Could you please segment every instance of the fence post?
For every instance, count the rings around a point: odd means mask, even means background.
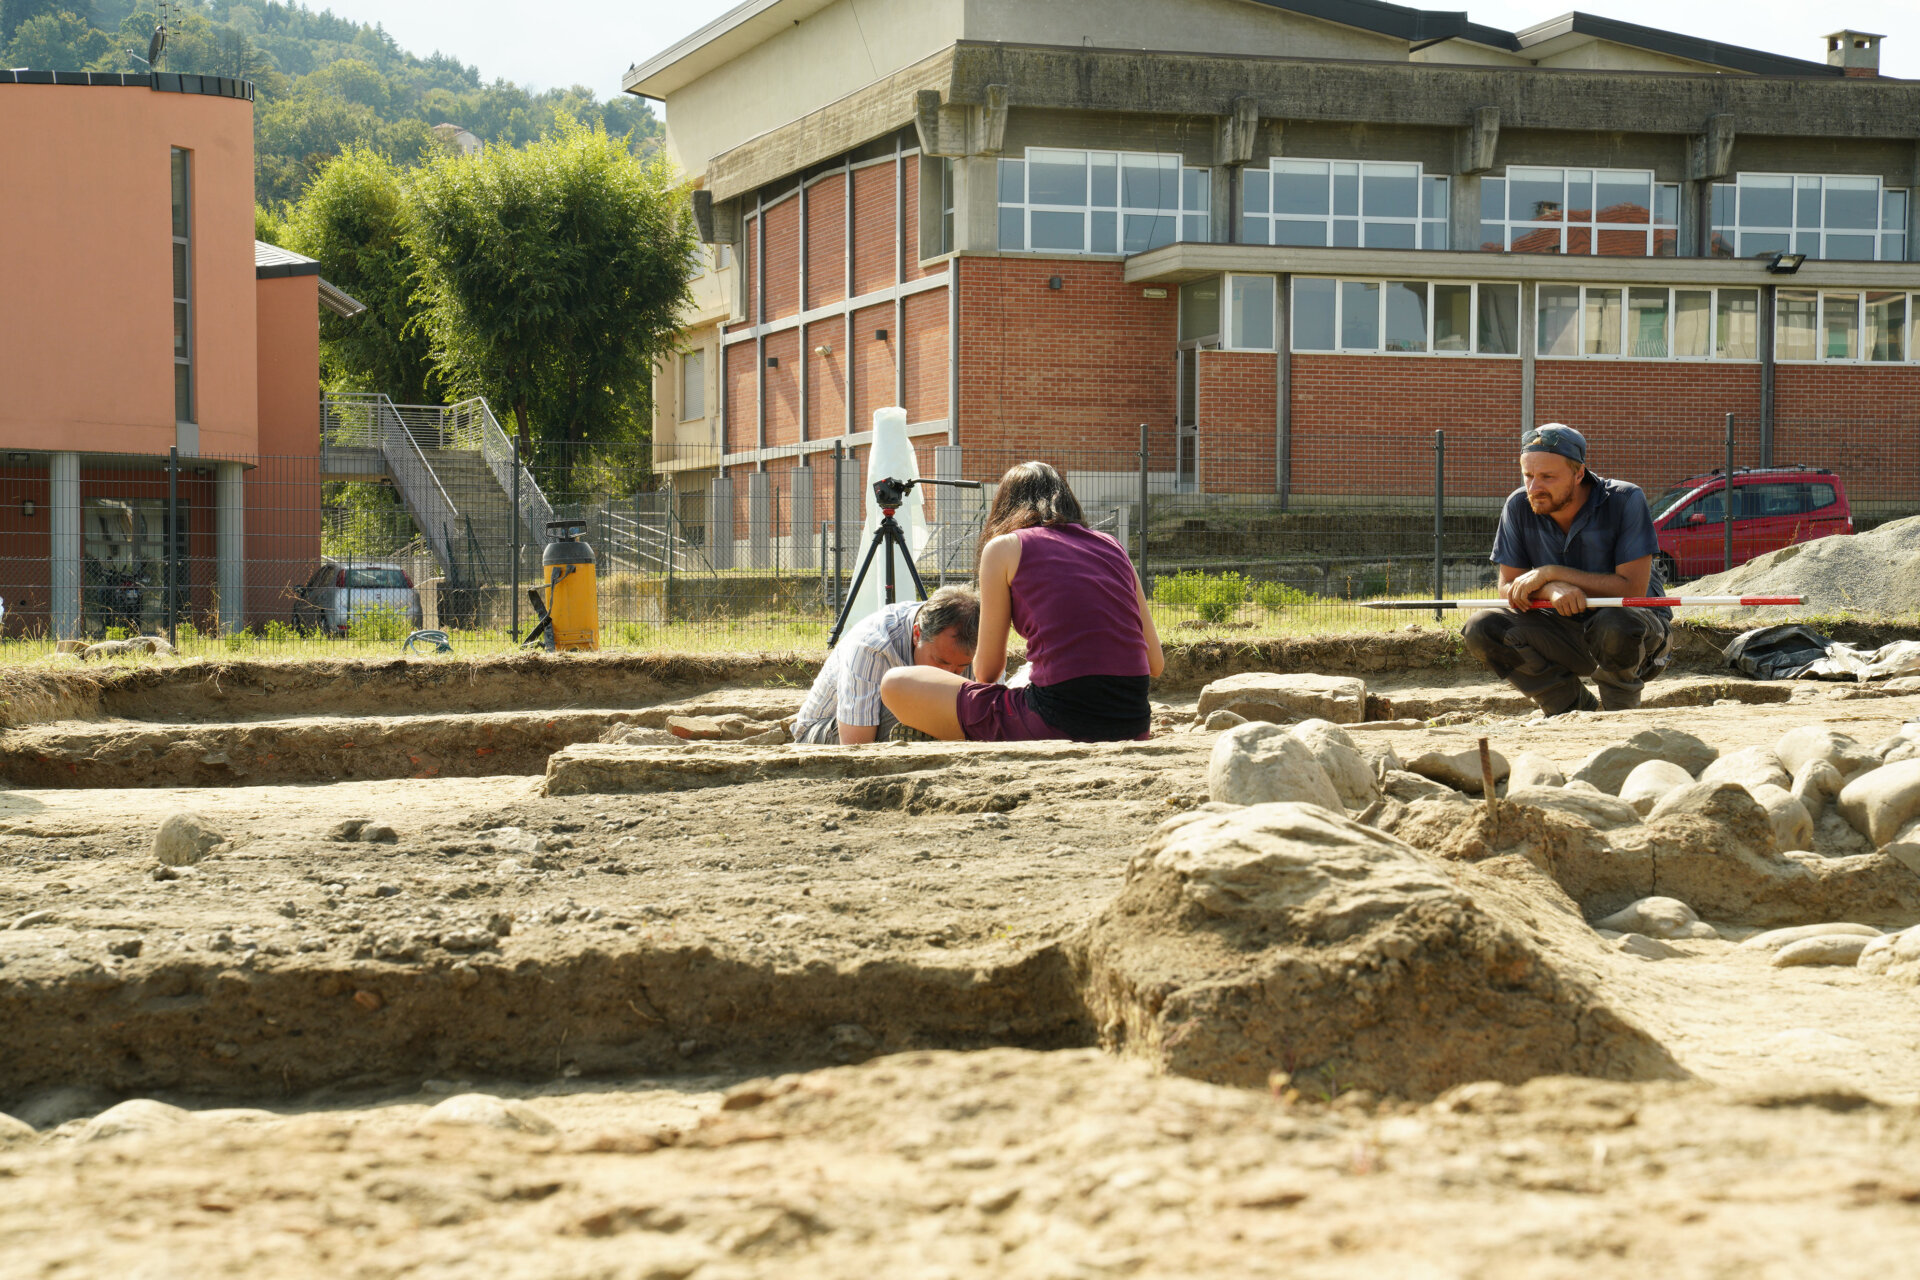
[[[1143,590],[1151,591],[1148,581],[1148,538],[1149,474],[1148,425],[1142,422],[1139,428],[1139,493],[1140,515],[1137,549],[1137,566]]]
[[[522,547],[520,492],[521,454],[521,439],[517,431],[512,438],[512,512],[511,517],[512,539],[511,608],[510,642],[518,643],[520,626],[520,576]]]
[[[1723,571],[1730,571],[1733,566],[1733,531],[1735,490],[1734,483],[1734,441],[1735,415],[1730,412],[1725,415],[1725,454],[1723,520]]]
[[[841,607],[842,541],[841,523],[843,498],[842,494],[844,445],[837,441],[834,446],[833,509],[832,513],[833,535],[833,583],[831,608],[836,618]]]
[[[177,647],[177,591],[179,567],[177,559],[178,533],[178,477],[179,457],[177,445],[169,448],[165,567],[166,579],[165,603],[169,646]]]
[[[1444,429],[1436,429],[1434,433],[1433,566],[1433,598],[1437,601],[1444,598],[1444,567],[1443,550],[1444,528],[1445,439]],[[1436,607],[1434,614],[1436,622],[1444,621],[1444,611]]]

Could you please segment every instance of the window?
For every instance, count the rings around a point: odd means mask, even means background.
[[[174,394],[175,421],[181,423],[195,423],[192,263],[190,188],[191,184],[190,152],[174,147],[171,152],[172,251]]]
[[[1758,289],[1671,289],[1663,287],[1583,286],[1542,284],[1536,295],[1536,352],[1540,357],[1559,358],[1701,359],[1746,360],[1758,359]]]
[[[1222,280],[1218,277],[1210,277],[1188,282],[1179,287],[1179,307],[1178,337],[1180,341],[1217,340],[1222,331],[1220,297]]]
[[[1788,517],[1808,514],[1833,504],[1837,498],[1836,486],[1828,483],[1787,482],[1738,485],[1735,490],[1735,518],[1774,517]]]
[[[1803,253],[1812,258],[1868,261],[1905,259],[1909,191],[1883,188],[1880,177],[1740,173],[1735,182],[1713,184],[1711,256],[1726,258],[1762,257],[1777,252]]]
[[[1275,159],[1267,170],[1244,170],[1241,202],[1242,240],[1249,244],[1446,249],[1450,178],[1425,175],[1418,163]]]
[[[999,248],[1059,253],[1136,254],[1182,240],[1204,242],[1209,238],[1211,170],[1182,167],[1176,155],[1028,148],[1021,160],[1003,159],[998,165]]]
[[[1274,350],[1275,341],[1276,282],[1274,276],[1229,276],[1229,324],[1227,345],[1232,348],[1262,350]]]
[[[1371,352],[1405,354],[1518,355],[1518,285],[1389,280],[1337,280],[1320,277],[1297,277],[1292,284],[1292,350],[1299,352]]]
[[[1778,361],[1837,361],[1903,362],[1911,358],[1908,328],[1914,303],[1911,296],[1902,292],[1819,291],[1783,288],[1777,291],[1775,354]]]
[[[1676,255],[1679,202],[1679,185],[1654,182],[1652,171],[1632,170],[1509,167],[1504,178],[1481,179],[1481,251],[1641,257]]]
[[[680,361],[681,373],[680,418],[683,422],[705,418],[704,399],[705,382],[703,350],[692,350],[683,354]]]

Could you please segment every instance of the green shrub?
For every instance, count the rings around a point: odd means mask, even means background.
[[[1284,607],[1311,604],[1312,598],[1308,594],[1290,585],[1278,582],[1259,582],[1251,587],[1251,596],[1254,603],[1263,609],[1276,610]]]
[[[1192,608],[1203,622],[1217,624],[1227,622],[1247,599],[1247,582],[1242,574],[1235,572],[1208,574],[1202,571],[1192,570],[1158,578],[1154,588],[1153,602],[1168,606]]]
[[[265,641],[272,644],[285,644],[297,639],[298,635],[290,624],[276,620],[269,620],[261,627],[262,635]]]
[[[254,638],[247,630],[239,630],[220,636],[220,643],[227,652],[242,652],[252,648]]]
[[[107,641],[113,641],[129,639],[131,634],[128,628],[117,626],[108,626],[103,629],[103,639]]]
[[[407,612],[392,606],[373,606],[356,611],[350,619],[347,634],[349,639],[357,641],[402,641],[412,630]]]

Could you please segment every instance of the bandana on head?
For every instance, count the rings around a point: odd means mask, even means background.
[[[1524,435],[1521,446],[1521,452],[1545,452],[1557,454],[1579,464],[1585,464],[1587,453],[1587,444],[1581,433],[1563,424],[1551,423],[1535,427]]]

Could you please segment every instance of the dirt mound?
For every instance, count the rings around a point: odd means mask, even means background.
[[[1721,595],[1799,594],[1805,602],[1796,609],[1693,610],[1692,618],[1711,615],[1743,619],[1800,613],[1849,612],[1884,615],[1904,615],[1920,611],[1920,516],[1894,521],[1863,534],[1833,536],[1790,546],[1754,559],[1727,572],[1708,576],[1687,585],[1688,594]]]
[[[1168,1071],[1221,1083],[1259,1086],[1273,1073],[1420,1098],[1468,1081],[1571,1074],[1620,1079],[1672,1077],[1681,1073],[1662,1047],[1546,954],[1531,933],[1458,886],[1442,868],[1395,839],[1312,806],[1278,803],[1170,822],[1132,863],[1122,893],[1068,950],[1082,971],[1087,1002],[1107,1047],[1154,1061]]]

